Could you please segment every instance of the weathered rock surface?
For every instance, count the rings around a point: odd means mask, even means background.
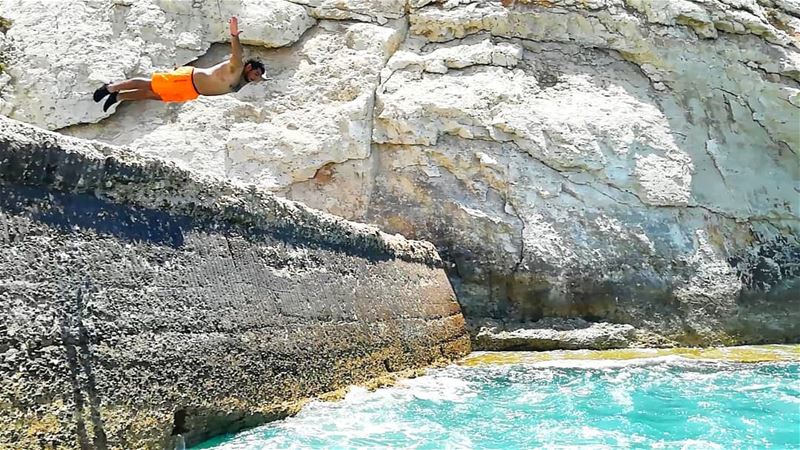
[[[202,56],[213,42],[226,42],[229,36],[226,20],[237,13],[248,26],[242,42],[269,47],[282,47],[297,41],[316,21],[301,6],[282,0],[263,2],[255,0],[195,0],[187,1],[151,0],[115,0],[76,2],[65,0],[41,2],[17,0],[3,0],[0,4],[0,15],[13,23],[5,35],[4,58],[8,60],[5,79],[0,81],[1,92],[0,113],[50,129],[58,129],[75,123],[94,122],[109,115],[85,100],[102,83],[174,68]]]
[[[124,145],[205,171],[256,184],[321,209],[435,243],[449,267],[450,278],[466,315],[472,319],[500,319],[511,327],[550,316],[631,325],[684,344],[782,342],[800,339],[800,164],[800,8],[795,1],[517,0],[509,8],[490,0],[326,1],[274,2],[273,10],[296,11],[297,30],[310,27],[302,36],[278,25],[283,40],[259,38],[259,27],[242,26],[254,45],[247,52],[265,59],[271,80],[228,96],[179,105],[123,104],[112,116],[96,124],[99,108],[85,97],[98,80],[69,79],[58,90],[55,77],[29,74],[30,59],[45,68],[83,53],[83,48],[49,48],[51,58],[14,58],[40,39],[16,28],[36,11],[24,3],[5,0],[0,15],[14,20],[3,41],[11,56],[2,97],[9,115],[55,128],[72,124],[62,132]],[[198,65],[224,58],[223,37],[201,38],[199,49],[162,65],[184,64],[206,51]],[[56,125],[33,113],[44,91],[73,105]],[[115,6],[118,15],[98,17],[122,35],[136,32],[140,18]],[[221,26],[213,2],[200,2],[198,22]],[[126,66],[105,78],[146,74],[154,65]],[[241,17],[257,14],[252,2],[238,4]],[[167,2],[134,2],[166,13]],[[180,52],[175,42],[157,40],[171,52]],[[76,22],[61,21],[63,30],[79,30]],[[177,31],[188,22],[163,19]],[[76,11],[107,3],[86,1]],[[101,35],[90,42],[120,42]],[[139,48],[154,45],[144,36]]]
[[[377,95],[373,137],[380,147],[378,166],[392,168],[377,176],[367,220],[439,243],[446,258],[456,263],[459,296],[468,318],[493,317],[512,323],[550,317],[576,317],[636,325],[688,344],[799,339],[795,321],[800,310],[798,222],[800,165],[800,111],[792,101],[799,94],[796,30],[785,33],[776,21],[778,10],[753,3],[734,7],[722,2],[596,2],[520,2],[510,10],[488,2],[455,2],[423,8],[410,16],[412,36],[389,62]],[[443,65],[429,64],[432,55],[446,51],[459,55],[494,55],[509,44],[521,49],[521,56],[499,58],[474,57],[472,64],[445,57]],[[409,65],[407,52],[423,61]],[[415,212],[396,210],[398,203]],[[771,326],[756,325],[756,316]]]
[[[189,443],[290,414],[306,398],[396,372],[454,359],[469,352],[470,343],[454,293],[432,245],[385,234],[373,227],[351,223],[254,189],[203,177],[131,151],[53,134],[0,116],[0,305],[0,448],[169,448],[173,431],[183,432]]]
[[[626,348],[637,345],[642,339],[637,338],[635,327],[625,324],[591,323],[581,319],[551,319],[550,318],[531,323],[510,325],[494,321],[486,321],[475,327],[477,331],[475,338],[476,345],[483,349],[495,351],[518,350],[527,350],[582,349],[601,350]]]
[[[404,17],[406,6],[406,0],[292,0],[298,4],[308,6],[309,14],[319,19],[359,20],[384,24],[393,19]]]
[[[270,90],[257,85],[246,87],[236,95],[204,98],[181,106],[142,104],[124,105],[111,121],[69,131],[73,135],[122,144],[146,154],[160,156],[169,155],[190,168],[202,167],[207,172],[257,184],[268,189],[283,188],[294,183],[312,179],[320,167],[326,164],[367,158],[370,154],[371,136],[370,118],[380,70],[390,53],[399,43],[400,33],[395,29],[372,24],[323,21],[319,26],[308,32],[292,50],[266,50],[251,48],[249,55],[267,61]],[[214,63],[227,57],[228,46],[214,46],[197,64]],[[142,124],[142,114],[155,114],[152,118]],[[130,128],[139,128],[142,133],[129,133]],[[308,96],[313,87],[316,95]]]

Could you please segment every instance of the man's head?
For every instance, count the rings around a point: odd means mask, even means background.
[[[263,76],[265,72],[265,68],[263,64],[259,61],[255,59],[251,59],[245,62],[243,73],[244,78],[249,82],[256,82],[261,81]]]

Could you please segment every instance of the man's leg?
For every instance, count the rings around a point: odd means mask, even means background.
[[[146,88],[142,89],[127,90],[122,92],[111,92],[103,107],[103,110],[106,111],[115,103],[119,101],[157,100],[161,100],[161,97],[151,90],[148,81],[148,85]]]
[[[147,78],[134,78],[130,79],[108,85],[107,90],[112,93],[116,92],[134,90],[150,90],[151,79]]]
[[[94,92],[93,96],[94,102],[99,102],[107,95],[117,92],[129,90],[149,90],[150,86],[151,80],[147,78],[134,78],[111,84],[105,84]]]
[[[120,101],[153,100],[161,100],[161,97],[159,96],[147,87],[147,89],[125,90],[127,91],[117,93],[117,100]]]

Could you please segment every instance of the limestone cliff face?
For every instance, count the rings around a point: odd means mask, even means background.
[[[800,5],[795,1],[519,0],[506,7],[495,1],[464,0],[300,1],[83,1],[44,11],[38,2],[3,0],[0,15],[12,21],[3,40],[6,69],[2,76],[2,113],[69,134],[120,144],[200,170],[258,185],[309,205],[411,237],[432,240],[450,265],[450,278],[476,333],[485,318],[490,328],[518,327],[545,317],[631,325],[640,333],[627,343],[655,338],[703,344],[795,340],[800,336],[800,50]],[[107,116],[88,96],[99,83],[188,63],[209,64],[225,57],[224,16],[239,14],[249,54],[265,61],[270,80],[225,97],[205,98],[184,105],[126,104]]]

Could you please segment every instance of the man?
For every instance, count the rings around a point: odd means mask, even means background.
[[[112,105],[119,101],[158,100],[165,102],[183,102],[196,99],[199,95],[214,96],[237,91],[247,83],[261,81],[265,71],[264,66],[260,61],[253,59],[243,62],[242,46],[239,41],[238,18],[232,17],[229,21],[230,26],[232,53],[230,59],[209,68],[185,66],[168,73],[154,73],[151,78],[135,78],[111,84],[105,84],[94,92],[93,98],[96,103],[108,96],[102,110],[107,111]]]

